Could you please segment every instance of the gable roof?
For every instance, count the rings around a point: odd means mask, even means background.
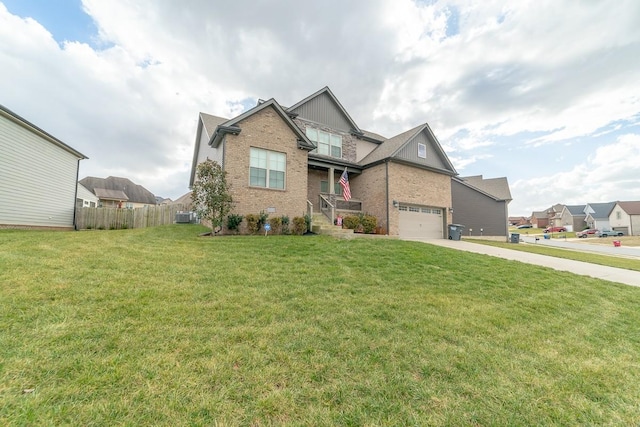
[[[631,215],[640,215],[640,201],[620,201],[616,203],[623,209],[623,210],[626,214]]]
[[[615,202],[609,202],[605,203],[588,203],[585,208],[585,213],[592,218],[597,219],[608,219],[609,216],[615,205]]]
[[[335,96],[328,86],[325,87],[305,98],[287,109],[287,112],[297,114],[305,110],[305,106],[316,101],[325,95],[333,105],[351,127],[351,131],[359,135],[364,135],[363,131],[358,126]],[[314,108],[314,113],[319,114],[318,109]],[[301,115],[302,118],[311,118]],[[330,123],[324,123],[329,125]]]
[[[543,219],[548,218],[548,216],[547,211],[533,211],[531,217],[534,218],[539,219]]]
[[[457,178],[457,180],[468,186],[470,186],[483,192],[497,200],[511,201],[512,199],[508,182],[506,177],[484,179],[481,174],[476,176],[462,177]]]
[[[127,178],[109,176],[108,178],[86,177],[79,181],[80,183],[99,197],[96,191],[100,192],[104,190],[120,191],[127,197],[127,201],[152,205],[156,205],[156,198],[152,193],[142,186],[134,183]],[[122,195],[118,195],[116,199],[121,200]],[[117,195],[115,193],[106,193],[113,196]]]
[[[217,126],[229,120],[229,119],[207,114],[200,111],[200,119],[204,129],[207,133],[210,139],[215,131]]]
[[[89,159],[85,155],[74,149],[60,140],[23,118],[9,109],[0,104],[0,115],[17,124],[37,135],[77,157],[80,159]]]
[[[586,205],[565,205],[565,209],[568,211],[571,216],[581,216],[585,215],[584,208],[585,210]]]
[[[104,200],[109,200],[128,201],[129,199],[127,195],[121,190],[114,190],[99,188],[94,188],[94,193],[99,199]]]
[[[452,175],[458,175],[454,167],[427,123],[425,123],[391,138],[385,141],[360,161],[361,166],[366,166],[373,165],[388,159],[400,159],[399,154],[401,150],[409,144],[421,134],[426,136],[432,148],[436,153],[444,165],[444,168],[436,166],[410,162],[418,166],[426,167],[433,169]]]
[[[209,141],[209,145],[215,148],[219,145],[227,133],[238,134],[242,129],[237,125],[243,120],[267,108],[272,107],[281,118],[285,122],[298,138],[298,148],[312,150],[316,148],[315,144],[308,139],[307,137],[293,121],[287,112],[272,98],[259,104],[234,118],[217,125],[215,131]]]

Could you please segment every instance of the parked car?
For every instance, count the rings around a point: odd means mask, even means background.
[[[565,232],[567,231],[565,227],[557,226],[553,227],[548,227],[543,231],[544,233],[555,232]]]
[[[595,229],[586,229],[576,233],[576,236],[579,238],[587,238],[589,234],[595,234],[599,232],[599,230]]]
[[[595,234],[599,237],[619,236],[623,236],[625,234],[621,231],[611,230],[602,230]]]
[[[517,229],[524,229],[533,228],[531,224],[525,224],[517,226]]]

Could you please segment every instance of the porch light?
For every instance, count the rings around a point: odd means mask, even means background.
[[[397,208],[398,206],[399,208],[399,202],[397,200],[393,200],[393,207]]]

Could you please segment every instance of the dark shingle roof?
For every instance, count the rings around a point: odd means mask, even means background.
[[[588,206],[594,211],[588,214],[595,219],[604,219],[608,218],[615,205],[615,202],[609,202],[605,203],[589,203]]]
[[[86,177],[79,181],[79,182],[89,190],[98,196],[95,189],[112,190],[121,191],[127,196],[129,202],[149,204],[150,205],[156,205],[156,200],[155,195],[142,186],[134,183],[127,178],[117,177],[110,176],[106,178]]]
[[[501,200],[512,200],[509,185],[506,177],[483,179],[482,175],[476,175],[478,176],[461,177],[460,179],[481,190]]]

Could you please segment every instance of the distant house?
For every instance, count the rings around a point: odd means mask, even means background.
[[[612,230],[621,231],[628,235],[640,235],[640,201],[618,201],[615,205],[610,214],[609,219]]]
[[[509,225],[514,226],[529,224],[529,218],[522,216],[510,216],[509,219]]]
[[[192,210],[192,193],[191,191],[181,196],[172,203],[175,204],[180,204],[184,206],[184,211],[188,211]]]
[[[610,219],[610,215],[616,203],[614,202],[608,202],[606,203],[588,203],[585,207],[584,211],[585,215],[585,221],[590,229],[591,228],[603,230],[611,230]]]
[[[549,226],[549,215],[546,210],[544,211],[536,211],[532,212],[531,219],[531,223],[534,228],[545,228]]]
[[[556,204],[542,211],[533,211],[531,218],[531,223],[533,227],[540,228],[545,228],[551,226],[561,226],[561,214],[564,208],[564,204]]]
[[[97,207],[99,203],[99,198],[80,183],[77,184],[76,207]]]
[[[578,231],[582,230],[587,226],[585,221],[586,215],[584,211],[586,206],[587,205],[565,205],[563,209],[559,214],[560,220],[560,224],[557,226],[563,226],[569,231]]]
[[[507,179],[503,177],[490,179],[484,179],[481,175],[465,177],[452,177],[452,195],[453,217],[454,222],[465,226],[464,235],[503,236],[508,236],[508,204],[512,199]]]
[[[156,197],[148,190],[142,186],[134,183],[130,180],[126,178],[116,177],[111,176],[106,178],[86,177],[78,182],[99,198],[99,207],[134,208],[156,205]]]
[[[0,227],[33,227],[73,229],[75,225],[75,210],[79,161],[88,158],[84,155],[0,104]]]

